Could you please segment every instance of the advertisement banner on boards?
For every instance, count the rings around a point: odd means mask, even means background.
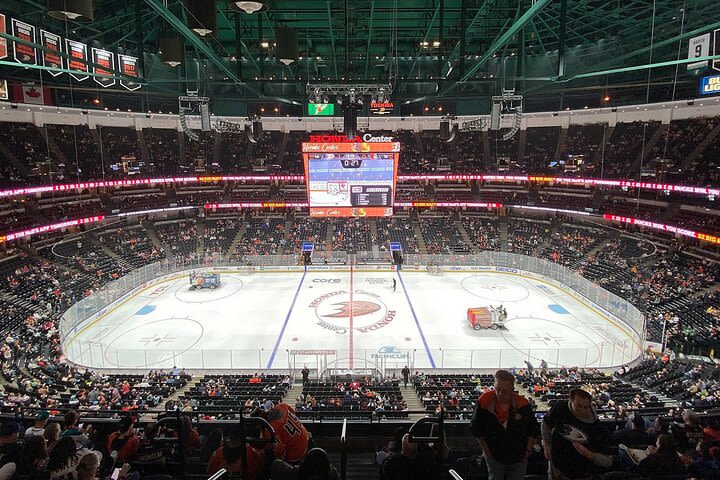
[[[89,72],[87,61],[88,61],[87,48],[85,44],[68,39],[65,39],[66,51],[70,58],[68,66],[69,70],[85,73]],[[70,74],[72,77],[79,81],[83,81],[87,79],[87,75]]]
[[[118,54],[118,61],[119,69],[125,76],[134,77],[138,77],[138,58],[136,57],[120,54]],[[120,79],[120,84],[125,88],[132,91],[139,89],[142,86],[138,83],[124,79]]]
[[[13,44],[13,54],[16,62],[24,64],[33,65],[37,65],[37,52],[34,47],[15,41]],[[12,19],[12,35],[28,42],[36,43],[36,27],[16,19]]]
[[[57,35],[40,29],[40,44],[47,49],[62,53],[62,42],[61,37]],[[51,52],[43,51],[41,54],[41,61],[43,66],[55,68],[64,68],[64,62],[61,56]],[[53,76],[59,76],[63,72],[58,72],[48,71],[49,74]]]
[[[115,85],[116,81],[113,77],[114,76],[115,62],[114,54],[105,50],[99,49],[92,47],[92,62],[108,69],[92,66],[93,73],[104,76],[95,76],[94,81],[105,88]]]

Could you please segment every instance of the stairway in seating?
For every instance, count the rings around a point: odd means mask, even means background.
[[[235,236],[228,249],[226,253],[226,257],[232,257],[236,251],[237,247],[242,241],[245,235],[246,231],[246,221],[243,215],[239,219],[240,223]]]
[[[371,248],[372,254],[374,258],[381,258],[380,251],[380,247],[377,242],[378,237],[377,228],[377,224],[375,220],[369,220],[369,227],[372,243]],[[389,248],[389,244],[387,247]]]
[[[18,170],[24,177],[28,175],[27,167],[21,162],[18,159],[6,146],[0,143],[0,159],[7,159],[11,164],[15,166]]]
[[[713,142],[720,132],[720,123],[715,126],[711,132],[703,138],[703,139],[696,147],[682,162],[680,166],[680,170],[683,171],[689,170],[692,164],[698,156],[702,154],[709,145]]]
[[[412,381],[408,383],[408,387],[404,387],[402,380],[399,383],[399,388],[402,394],[403,398],[407,405],[409,411],[425,411],[426,409],[412,384]],[[426,416],[426,414],[418,413],[410,414],[410,420],[413,421]]]
[[[499,219],[499,223],[500,243],[500,252],[508,252],[508,223],[507,216],[502,215]]]
[[[365,480],[378,478],[378,467],[375,461],[375,457],[374,453],[366,452],[354,452],[354,448],[348,446],[348,453],[346,471],[346,480]],[[341,459],[339,443],[339,432],[338,438],[334,438],[327,445],[323,445],[328,454],[331,463],[340,474]]]
[[[146,219],[142,221],[141,220],[141,224],[146,231],[149,238],[154,246],[160,251],[166,251],[165,247],[161,240],[160,240],[156,230],[155,230],[152,222]]]
[[[196,236],[197,240],[196,247],[196,255],[198,259],[202,259],[204,255],[205,249],[205,216],[201,216],[196,218]]]
[[[46,127],[38,127],[42,138],[52,155],[52,157],[57,161],[54,163],[62,163],[68,165],[69,163],[66,155],[62,151],[54,140],[48,134]]]
[[[419,224],[419,220],[412,219],[411,216],[411,221],[415,235],[417,239],[418,243],[418,248],[421,254],[426,254],[428,253],[426,244]]]
[[[138,142],[140,146],[140,152],[142,157],[145,161],[147,165],[153,162],[148,146],[146,137],[143,128],[136,131],[138,139]]]
[[[628,178],[633,178],[640,179],[640,167],[645,161],[656,144],[667,135],[670,125],[668,124],[662,124],[654,133],[641,149],[640,153],[629,168],[626,171],[624,176]],[[636,178],[632,176],[636,174]]]
[[[594,160],[595,165],[599,165],[601,163],[604,151],[605,151],[605,147],[612,136],[613,132],[614,132],[615,128],[614,126],[610,126],[604,125],[604,132],[602,140],[595,153]]]
[[[464,243],[468,246],[473,254],[477,254],[479,251],[475,244],[474,244],[467,231],[464,227],[462,220],[458,219],[455,223],[460,233]]]
[[[556,147],[554,159],[558,159],[562,157],[562,155],[566,148],[566,142],[568,134],[568,128],[562,128],[558,137],[558,142]]]

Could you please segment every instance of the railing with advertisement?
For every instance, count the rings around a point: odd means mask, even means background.
[[[73,306],[64,314],[60,324],[61,343],[69,362],[93,368],[133,370],[171,367],[175,365],[192,369],[234,369],[239,370],[278,369],[298,371],[306,365],[318,374],[332,374],[348,368],[348,359],[352,354],[355,371],[378,372],[397,371],[407,365],[414,369],[440,368],[457,370],[523,366],[526,359],[537,363],[541,357],[552,367],[566,365],[594,367],[613,367],[633,361],[641,354],[644,325],[644,315],[628,302],[585,279],[570,269],[549,261],[527,256],[498,252],[485,252],[475,255],[406,255],[401,272],[421,274],[428,271],[428,266],[440,266],[443,272],[469,272],[492,271],[523,276],[547,282],[605,317],[628,337],[629,341],[602,340],[587,348],[534,348],[525,350],[509,347],[482,349],[455,348],[463,345],[431,345],[425,349],[396,347],[365,348],[359,343],[352,351],[327,345],[312,350],[278,348],[268,344],[252,349],[188,348],[179,350],[158,348],[127,348],[102,341],[102,336],[117,326],[99,320],[111,309],[150,287],[186,276],[191,270],[249,274],[249,265],[255,274],[278,273],[300,274],[305,271],[294,256],[267,256],[247,257],[241,262],[216,261],[200,263],[186,263],[170,260],[150,264],[108,284],[103,290],[95,292]],[[348,272],[351,264],[356,272],[394,271],[394,267],[388,263],[389,253],[358,252],[346,257],[341,264],[308,266],[307,272]],[[91,335],[80,335],[91,326],[97,329]]]

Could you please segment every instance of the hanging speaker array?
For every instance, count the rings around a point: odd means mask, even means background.
[[[88,23],[94,21],[93,0],[48,0],[47,5],[48,9],[47,14],[52,17],[62,20],[71,20],[77,22]]]
[[[188,0],[187,5],[187,19],[188,27],[201,36],[205,36],[213,33],[217,31],[217,15],[216,0]]]
[[[278,62],[287,66],[297,61],[299,56],[297,32],[293,28],[285,27],[279,27],[275,29],[276,41],[276,57]]]
[[[162,34],[158,37],[159,49],[161,53],[161,58],[162,62],[174,67],[184,62],[184,42],[178,33],[167,32]]]

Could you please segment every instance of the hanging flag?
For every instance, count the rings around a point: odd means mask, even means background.
[[[57,35],[40,29],[40,44],[44,47],[55,52],[62,53],[62,46],[61,37]],[[43,51],[41,54],[41,61],[43,66],[55,68],[64,68],[63,58],[59,55],[51,52]],[[51,76],[59,76],[62,72],[47,71]]]
[[[16,62],[26,64],[37,65],[37,53],[34,47],[15,41],[13,44],[13,52]],[[16,19],[12,19],[12,35],[28,42],[36,43],[36,27]]]
[[[138,77],[138,58],[126,55],[118,54],[119,65],[119,69],[125,76],[134,77]],[[132,91],[140,88],[141,84],[125,79],[121,79],[120,84],[125,88]]]
[[[8,54],[8,41],[4,38],[0,38],[0,59],[7,58]],[[6,23],[6,18],[4,14],[0,14],[0,33],[7,34]]]
[[[14,92],[13,93],[14,101],[20,103],[42,105],[52,105],[52,99],[51,92],[49,87],[42,87],[32,84],[14,84],[13,87]]]
[[[95,82],[106,88],[113,86],[117,81],[113,78],[108,78],[114,76],[115,62],[115,57],[111,52],[93,47],[92,50],[92,61],[96,64],[108,68],[106,69],[93,66],[93,73],[100,75],[106,75],[108,76],[94,77]]]
[[[67,69],[85,73],[89,71],[87,63],[87,47],[85,44],[68,39],[65,39],[66,51],[70,57],[68,68]],[[87,75],[84,76],[75,74],[71,74],[72,77],[79,81],[83,81],[87,79]]]

